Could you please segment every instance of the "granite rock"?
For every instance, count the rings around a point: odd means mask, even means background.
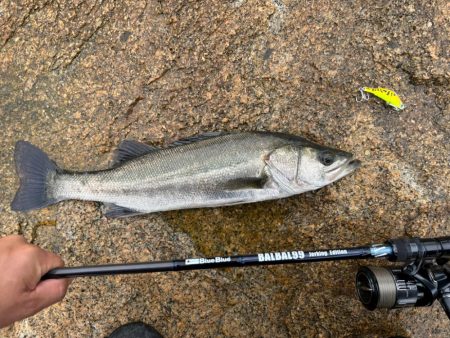
[[[362,245],[400,236],[448,236],[449,226],[450,153],[449,64],[449,15],[447,1],[378,2],[313,0],[140,1],[100,1],[8,0],[0,2],[0,127],[2,131],[0,175],[0,235],[21,233],[30,241],[62,256],[68,266],[258,252],[268,250]],[[369,261],[202,271],[78,279],[72,283],[64,301],[0,332],[2,336],[41,337],[105,336],[121,324],[139,320],[151,324],[167,337],[241,337],[256,336],[383,337],[399,335],[409,337],[448,337],[450,333],[446,318],[438,303],[429,308],[369,312],[355,299],[353,284],[354,274],[360,264],[383,264]],[[126,137],[163,146],[180,137],[214,130],[268,130],[303,135],[315,141],[353,152],[364,164],[357,172],[323,189],[284,200],[224,208],[176,211],[118,220],[104,219],[97,203],[70,201],[28,213],[13,213],[9,206],[18,184],[13,161],[14,142],[25,139],[44,149],[62,167],[78,170],[106,168],[116,145]],[[359,86],[380,86],[395,89],[408,107],[397,113],[375,99],[360,104],[355,100]]]

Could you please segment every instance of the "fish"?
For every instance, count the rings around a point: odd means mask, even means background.
[[[360,162],[351,153],[320,145],[299,136],[273,132],[211,132],[179,140],[162,149],[133,140],[123,140],[114,152],[112,162],[109,168],[96,171],[77,172],[62,169],[41,150],[27,141],[18,141],[15,146],[16,171],[20,179],[20,185],[10,208],[15,211],[27,211],[46,207],[64,200],[77,200],[96,201],[104,204],[103,211],[106,217],[124,217],[171,210],[226,206],[283,198],[321,188],[351,173],[360,166]]]
[[[369,100],[369,97],[367,93],[369,93],[381,99],[388,105],[392,107],[397,111],[402,110],[406,107],[403,103],[399,96],[393,91],[389,89],[378,87],[379,88],[364,87],[360,87],[359,90],[361,94],[363,100]]]

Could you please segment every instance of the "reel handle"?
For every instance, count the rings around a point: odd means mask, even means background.
[[[439,301],[447,316],[450,320],[450,291],[448,292],[440,297],[439,296]]]
[[[437,285],[438,291],[439,292],[437,296],[438,299],[448,318],[450,319],[450,275],[448,269],[442,267],[437,271],[433,273],[434,280]]]

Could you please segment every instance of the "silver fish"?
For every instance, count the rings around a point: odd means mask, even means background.
[[[360,164],[350,153],[322,146],[297,136],[278,133],[258,132],[237,133],[210,133],[178,141],[166,148],[156,148],[139,142],[128,140],[123,141],[116,150],[112,167],[105,170],[89,172],[71,172],[60,169],[39,149],[25,141],[17,142],[15,150],[16,167],[21,184],[11,205],[12,210],[23,211],[41,208],[60,201],[72,199],[103,202],[106,206],[105,214],[109,217],[122,217],[153,212],[180,209],[224,206],[283,198],[323,187],[353,172]]]

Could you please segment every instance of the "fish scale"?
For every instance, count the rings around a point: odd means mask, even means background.
[[[68,186],[67,181],[69,177],[63,175],[59,178],[67,188],[61,190],[60,195],[56,198],[67,198],[89,200],[100,200],[134,209],[140,211],[163,211],[167,202],[167,196],[170,196],[170,205],[179,208],[188,207],[192,200],[199,200],[195,205],[203,206],[216,200],[228,204],[245,198],[250,193],[245,191],[224,192],[220,195],[213,189],[215,185],[240,177],[259,177],[265,164],[262,160],[262,156],[267,150],[262,142],[255,143],[253,138],[246,137],[235,140],[231,150],[227,138],[213,139],[202,143],[199,147],[196,143],[174,148],[170,148],[148,154],[124,164],[120,169],[107,171],[100,173],[93,173],[87,178],[85,173],[73,178]],[[85,181],[83,189],[72,189],[80,184],[74,184],[73,179],[77,182]],[[247,148],[250,152],[242,153],[241,148]],[[225,151],[227,151],[227,156],[221,156]]]
[[[56,167],[41,150],[25,142],[16,144],[16,163],[21,185],[12,206],[16,210],[30,209],[69,199],[88,200],[102,202],[108,205],[107,216],[125,216],[167,210],[232,205],[280,198],[319,188],[348,174],[359,166],[359,161],[353,160],[350,153],[319,145],[297,136],[277,133],[257,132],[234,133],[206,135],[179,141],[174,146],[158,149],[133,141],[124,141],[116,152],[115,164],[110,169],[87,172],[68,172]],[[41,191],[38,204],[25,196],[30,176],[34,174],[33,181],[42,183],[36,191]],[[31,162],[25,158],[32,158]]]

